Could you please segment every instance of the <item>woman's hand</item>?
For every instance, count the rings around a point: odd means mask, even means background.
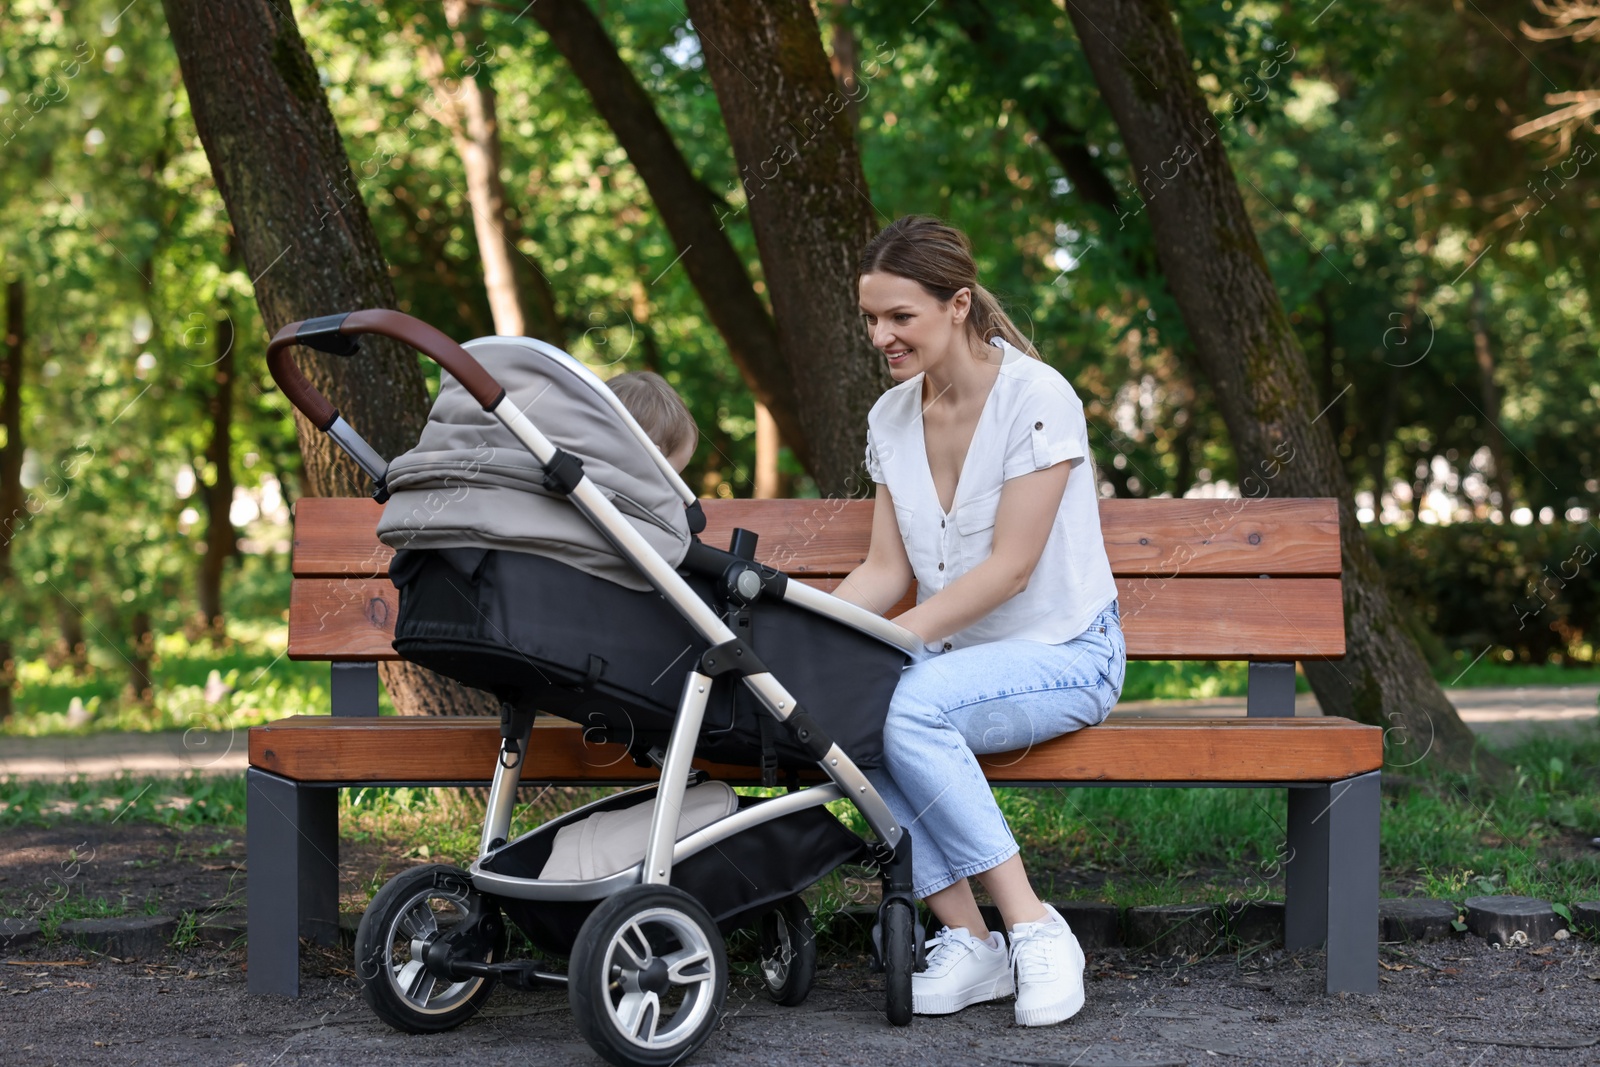
[[[911,585],[913,574],[898,524],[892,497],[887,486],[879,483],[874,504],[874,517],[867,558],[834,589],[833,595],[883,616],[903,598]]]

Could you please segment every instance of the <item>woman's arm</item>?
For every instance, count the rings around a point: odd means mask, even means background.
[[[914,577],[899,528],[892,497],[887,486],[879,483],[875,500],[872,531],[866,560],[846,577],[833,592],[835,596],[881,615],[886,614],[905,595]]]
[[[991,556],[936,594],[894,620],[930,642],[957,633],[987,616],[991,611],[1026,588],[1046,544],[1073,466],[1082,466],[1068,461],[1005,481],[996,515]],[[878,544],[877,529],[875,525],[873,543]]]

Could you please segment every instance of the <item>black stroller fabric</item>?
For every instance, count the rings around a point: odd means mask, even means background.
[[[556,714],[590,728],[589,739],[623,743],[636,753],[666,743],[688,673],[709,646],[659,592],[630,590],[544,556],[500,548],[403,549],[394,556],[389,573],[401,596],[393,647],[406,659],[518,705]],[[881,767],[883,723],[906,656],[902,651],[843,624],[778,600],[753,605],[748,640],[771,672],[861,768]],[[771,718],[742,683],[726,674],[715,681],[696,752],[701,758],[758,767],[762,752],[761,720]],[[779,728],[769,731],[780,767],[811,767],[815,762]],[[715,604],[708,580],[686,575],[686,580],[708,604]]]

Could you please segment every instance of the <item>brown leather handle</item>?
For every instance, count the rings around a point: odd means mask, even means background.
[[[288,349],[298,344],[348,355],[354,348],[348,343],[341,344],[333,337],[375,334],[396,339],[436,361],[447,372],[457,379],[486,411],[494,408],[505,395],[504,389],[472,355],[438,329],[403,313],[386,309],[364,309],[344,315],[291,323],[278,330],[268,345],[267,362],[273,378],[288,399],[319,429],[326,431],[338,417],[337,409],[303,376]]]

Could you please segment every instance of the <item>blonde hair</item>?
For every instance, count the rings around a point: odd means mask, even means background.
[[[664,455],[670,456],[686,444],[692,445],[698,441],[697,426],[680,396],[661,375],[647,371],[624,373],[608,380],[607,384]]]
[[[968,330],[983,344],[998,336],[1034,358],[1041,358],[1031,342],[1022,333],[990,292],[979,284],[969,241],[964,233],[931,216],[912,215],[900,218],[880,232],[867,246],[860,261],[858,275],[882,272],[913,280],[943,305],[948,303],[962,287],[971,290],[972,308],[966,322]]]

